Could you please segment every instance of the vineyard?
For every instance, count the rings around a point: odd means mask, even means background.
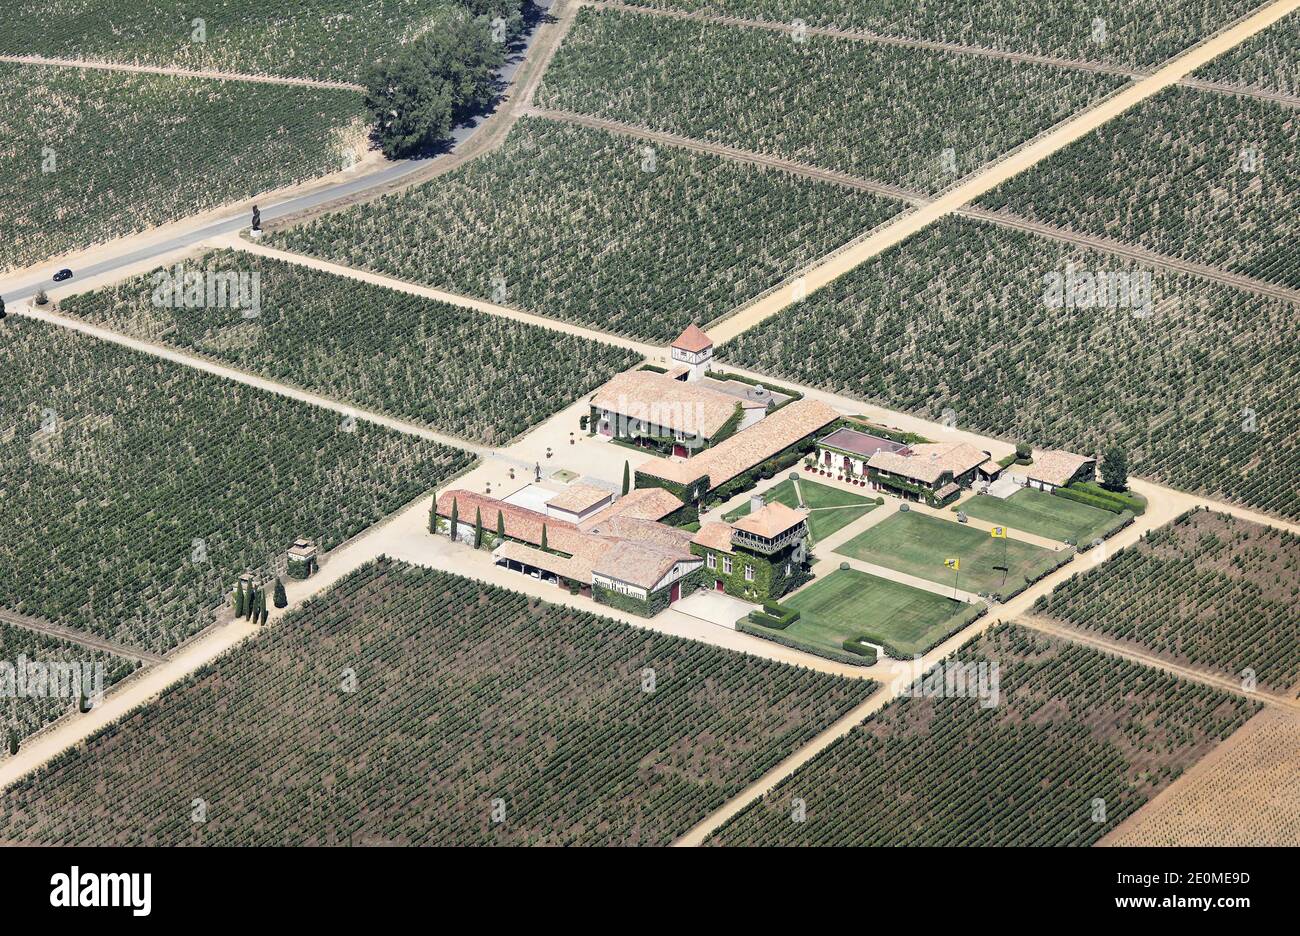
[[[1296,753],[1300,748],[1300,721],[1293,713],[1266,708],[1168,790],[1115,830],[1102,844],[1122,846],[1294,847],[1300,836],[1300,784],[1296,784]]]
[[[1252,670],[1261,689],[1293,695],[1300,682],[1300,536],[1203,509],[1183,516],[1172,524],[1149,532],[1138,542],[1095,569],[1073,576],[1036,605],[1036,610],[1078,628],[1094,630],[1145,649],[1176,662],[1219,672],[1241,680],[1245,669]]]
[[[1293,482],[1300,470],[1300,378],[1294,366],[1294,349],[1300,341],[1300,317],[1295,306],[1190,277],[1154,272],[1149,316],[1140,308],[1052,307],[1045,299],[1044,276],[1075,271],[1139,272],[1127,261],[995,226],[950,218],[940,221],[726,345],[726,362],[938,420],[951,407],[961,428],[1078,452],[1102,451],[1111,442],[1126,446],[1133,471],[1179,488],[1233,500],[1291,519],[1300,517],[1300,497]]]
[[[998,187],[980,200],[981,205],[1082,233],[1102,236],[1300,290],[1300,254],[1295,249],[1296,215],[1300,208],[1300,121],[1294,108],[1252,98],[1171,87]]]
[[[1196,72],[1194,77],[1249,88],[1259,88],[1293,96],[1300,97],[1300,12],[1293,12],[1251,38],[1212,60]]]
[[[6,390],[0,416],[0,477],[5,478],[5,510],[0,516],[0,606],[161,653],[210,623],[236,578],[247,567],[266,570],[298,536],[310,537],[327,550],[367,528],[471,463],[469,454],[409,437],[55,327],[10,316],[0,327],[0,378]]]
[[[998,663],[998,705],[984,708],[980,699],[925,694],[925,688],[896,700],[731,820],[709,841],[722,845],[1086,846],[1093,844],[1245,722],[1259,705],[1095,650],[1005,624],[993,628],[958,651],[949,661]],[[805,803],[806,821],[791,822],[792,801],[797,798]]]
[[[811,26],[826,26],[905,38],[952,42],[1011,52],[1022,52],[1129,66],[1154,66],[1257,7],[1255,0],[1194,0],[1172,4],[1164,0],[1121,0],[1096,7],[1059,2],[1048,7],[1030,3],[1009,3],[1004,0],[712,0],[622,0],[634,5],[772,21],[790,25],[796,18]],[[1098,34],[1093,23],[1100,16],[1105,30]]]
[[[14,668],[15,690],[17,686],[17,671],[20,663],[102,664],[102,686],[104,690],[135,672],[138,667],[135,662],[81,646],[59,639],[0,622],[0,662]],[[10,694],[7,684],[0,699],[0,742],[7,743],[12,734],[24,738],[77,707],[77,702],[67,697],[59,698],[45,690],[46,696]],[[0,758],[7,756],[9,748],[0,746]]]
[[[656,342],[670,340],[692,321],[707,322],[778,283],[808,263],[896,213],[902,206],[875,196],[682,149],[649,146],[624,136],[534,118],[518,121],[503,147],[427,184],[271,235],[272,245]]]
[[[190,273],[247,273],[260,278],[260,315],[249,319],[238,308],[160,306],[153,302],[154,273],[60,303],[62,312],[150,341],[160,341],[347,402],[492,444],[503,443],[640,360],[636,354],[621,348],[259,256],[226,250],[211,253],[183,268]]]
[[[1122,85],[1123,78],[989,58],[948,54],[811,35],[796,43],[789,34],[585,8],[547,71],[537,97],[541,106],[584,113],[789,159],[926,192],[936,192]]]
[[[185,68],[357,82],[366,64],[405,41],[415,38],[453,0],[224,0],[219,4],[200,5],[177,0],[96,0],[92,3],[51,3],[47,0],[7,0],[5,29],[0,32],[0,53],[113,61]],[[519,6],[504,1],[498,4],[472,4],[482,8]],[[202,18],[203,33],[196,33],[196,18]]]
[[[873,691],[873,683],[843,679],[625,625],[448,574],[382,560],[362,568],[309,605],[8,790],[0,810],[0,841],[36,843],[267,845],[399,844],[446,845],[664,844],[676,837]],[[207,822],[191,821],[195,798],[205,801]]]
[[[136,232],[345,167],[365,143],[361,96],[352,92],[0,63],[0,81],[6,92],[0,110],[0,202],[5,206],[6,236],[0,240],[0,272]]]

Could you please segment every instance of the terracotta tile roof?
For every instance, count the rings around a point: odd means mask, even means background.
[[[700,529],[692,538],[691,542],[712,549],[725,552],[732,553],[731,536],[731,528],[729,524],[717,521],[709,521],[702,524]]]
[[[939,487],[935,492],[935,496],[940,499],[944,499],[952,495],[957,493],[961,490],[959,486],[953,482],[949,482]]]
[[[591,405],[628,418],[642,421],[668,429],[711,438],[734,416],[739,400],[725,393],[649,371],[629,371],[617,375],[596,391],[590,398]]]
[[[474,522],[476,508],[480,508],[485,534],[496,535],[498,511],[504,518],[504,528],[508,537],[540,546],[542,527],[546,528],[548,548],[557,549],[563,552],[575,554],[592,547],[582,541],[587,538],[575,525],[567,521],[547,517],[541,513],[496,499],[490,496],[466,490],[459,489],[445,492],[437,498],[437,514],[449,518],[454,499],[457,506],[459,522],[470,524]]]
[[[651,459],[636,468],[638,472],[682,484],[688,484],[707,475],[710,489],[716,487],[757,465],[839,418],[839,412],[817,400],[801,399],[782,407],[748,428],[701,452],[683,463],[661,458]]]
[[[614,492],[593,485],[583,484],[575,484],[547,501],[547,507],[576,513],[580,513],[593,507],[612,497]]]
[[[998,462],[990,458],[978,466],[978,470],[991,477],[997,477],[1003,470],[1003,466]]]
[[[1081,467],[1090,462],[1095,462],[1093,458],[1068,452],[1063,450],[1039,450],[1034,452],[1032,464],[1026,467],[1025,476],[1031,480],[1036,480],[1058,486],[1064,486]]]
[[[678,562],[688,561],[702,564],[702,558],[683,551],[645,542],[617,541],[606,551],[594,565],[592,573],[605,576],[648,590],[657,586]]]
[[[705,332],[692,322],[670,346],[692,353],[699,353],[713,346],[713,342]]]
[[[616,516],[610,518],[599,527],[599,536],[609,539],[619,539],[643,543],[651,543],[682,552],[688,552],[692,536],[690,531],[649,520],[623,516]]]
[[[868,466],[927,484],[933,484],[947,471],[957,477],[989,459],[986,453],[965,442],[949,443],[926,443],[911,446],[908,454],[880,451],[868,459]]]
[[[565,558],[509,539],[493,551],[493,557],[500,559],[509,559],[536,567],[560,576],[586,584],[590,584],[592,571],[592,562],[583,556]]]
[[[594,515],[579,522],[579,528],[585,531],[598,531],[603,523],[613,517],[630,517],[647,520],[659,520],[683,506],[682,501],[670,492],[662,488],[652,487],[634,489]]]
[[[767,539],[775,539],[793,527],[804,522],[805,518],[803,514],[783,504],[774,502],[763,506],[762,508],[736,520],[732,525],[735,529],[742,530]]]

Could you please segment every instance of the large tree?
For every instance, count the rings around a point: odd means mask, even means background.
[[[1118,447],[1110,447],[1104,454],[1100,468],[1103,488],[1114,491],[1124,491],[1127,486],[1127,457],[1125,449]]]
[[[420,154],[447,137],[454,125],[489,106],[495,94],[496,72],[505,59],[505,43],[496,38],[489,18],[472,18],[461,12],[446,12],[424,34],[370,67],[365,77],[367,107],[374,117],[376,135],[386,157],[396,158]]]

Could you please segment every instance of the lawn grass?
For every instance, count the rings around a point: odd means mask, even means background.
[[[889,647],[902,656],[923,653],[948,635],[959,623],[954,617],[970,610],[969,604],[863,572],[851,569],[835,571],[784,600],[782,605],[800,611],[800,618],[779,633],[815,648],[839,651],[846,639],[861,636]]]
[[[987,531],[974,529],[956,522],[923,515],[915,511],[897,513],[836,549],[836,553],[947,585],[953,584],[966,591],[1007,595],[1019,589],[1053,558],[1053,551],[1012,539],[993,539]],[[957,577],[943,563],[950,558],[960,558],[960,573]],[[1006,572],[1002,568],[1004,543],[1006,550]]]
[[[806,506],[810,508],[807,521],[814,544],[863,516],[876,506],[871,498],[800,478],[798,483]],[[775,502],[797,509],[800,505],[794,481],[786,479],[764,492],[765,503]],[[724,520],[731,522],[750,513],[750,503],[747,499],[745,503],[724,515]]]
[[[1005,499],[986,496],[973,497],[958,507],[972,517],[1062,542],[1080,543],[1090,541],[1098,530],[1115,520],[1114,513],[1031,488],[1025,488]]]

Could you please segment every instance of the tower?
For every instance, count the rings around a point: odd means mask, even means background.
[[[713,343],[707,334],[695,324],[690,324],[670,346],[670,358],[675,366],[683,366],[687,368],[686,380],[694,382],[700,379],[709,371],[713,354]]]

